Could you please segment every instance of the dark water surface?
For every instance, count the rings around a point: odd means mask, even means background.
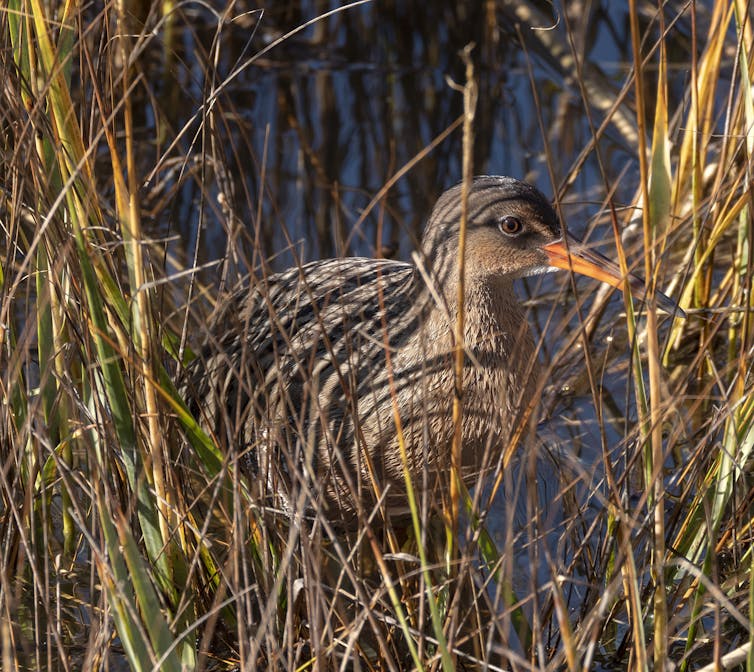
[[[255,238],[266,256],[294,245],[304,260],[343,254],[371,254],[384,245],[406,259],[437,195],[460,179],[461,133],[456,131],[407,173],[354,230],[363,209],[391,177],[436,138],[462,113],[462,97],[445,79],[463,83],[464,67],[458,52],[471,42],[479,93],[475,125],[474,165],[476,173],[505,174],[527,179],[552,195],[592,137],[568,51],[564,16],[538,12],[524,3],[372,2],[335,13],[269,48],[276,41],[339,3],[279,2],[262,12],[237,4],[217,32],[216,17],[200,7],[189,5],[184,9],[189,25],[173,43],[178,55],[149,77],[175,132],[201,111],[202,96],[223,84],[207,123],[216,123],[228,144],[203,149],[196,122],[181,139],[196,157],[207,151],[214,163],[203,176],[231,206],[242,247],[251,260]],[[593,104],[611,104],[626,80],[631,60],[626,6],[614,1],[569,19],[584,73],[594,85]],[[173,213],[159,212],[158,222],[181,234],[184,246],[191,252],[201,224],[200,259],[212,259],[224,255],[226,218],[213,213],[214,203],[199,209],[198,195],[187,185],[172,204]],[[599,145],[610,185],[619,182],[617,202],[629,200],[637,185],[634,117],[629,95],[623,112],[624,128],[609,128]],[[604,182],[593,151],[563,197],[569,229],[582,233],[604,197]],[[273,264],[277,269],[290,265],[293,257],[281,254]],[[592,107],[593,123],[598,126],[605,116]],[[217,71],[204,73],[216,53]],[[679,43],[686,39],[681,26],[677,31]],[[653,5],[647,4],[648,18],[654,15]]]

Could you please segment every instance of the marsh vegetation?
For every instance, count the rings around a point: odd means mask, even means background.
[[[752,8],[745,0],[652,3],[418,2],[325,3],[280,1],[265,9],[242,3],[66,3],[8,0],[0,8],[0,657],[2,670],[152,669],[371,670],[438,669],[699,669],[708,664],[754,668],[751,603],[754,395],[752,160],[754,128]],[[359,511],[359,525],[348,529],[329,516],[314,484],[301,480],[299,516],[281,515],[260,494],[233,438],[244,433],[229,414],[221,436],[201,420],[201,401],[178,385],[184,368],[202,357],[207,325],[219,298],[239,284],[259,289],[270,274],[313,259],[354,254],[409,259],[435,198],[461,177],[464,150],[477,172],[526,178],[554,197],[567,226],[660,290],[676,299],[688,318],[666,315],[567,273],[526,278],[518,284],[538,346],[540,400],[500,449],[491,474],[461,498],[460,514],[448,515],[451,500],[417,488],[409,523],[395,524],[377,508]],[[461,50],[472,42],[473,80],[478,91],[471,144],[462,147],[463,95],[445,79],[468,84]]]

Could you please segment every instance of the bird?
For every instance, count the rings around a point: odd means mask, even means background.
[[[371,515],[379,505],[386,516],[399,517],[409,513],[408,487],[425,488],[435,502],[444,496],[454,434],[453,399],[458,392],[461,400],[461,476],[468,486],[492,466],[535,398],[539,372],[534,343],[525,314],[514,293],[514,282],[519,278],[563,269],[596,279],[644,298],[644,283],[633,274],[626,279],[616,264],[566,233],[550,201],[533,185],[505,176],[477,176],[468,185],[465,240],[463,362],[461,385],[457,386],[454,366],[459,302],[462,182],[441,194],[426,223],[418,251],[410,262],[376,258],[346,257],[315,261],[255,279],[218,302],[214,315],[209,319],[203,352],[186,368],[185,381],[201,424],[230,455],[241,456],[256,497],[290,516],[303,507],[325,511],[331,519],[345,521]],[[657,292],[657,304],[671,314],[679,310],[672,300]]]

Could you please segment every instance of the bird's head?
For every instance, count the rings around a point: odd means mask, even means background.
[[[624,277],[617,265],[602,255],[587,248],[573,236],[565,233],[551,204],[541,192],[531,185],[509,177],[482,176],[474,178],[468,197],[468,213],[466,235],[466,277],[484,281],[509,280],[564,269],[600,280],[622,290],[625,286]],[[461,211],[462,184],[458,184],[442,194],[433,210],[422,240],[422,251],[438,277],[450,278],[457,272]],[[642,299],[645,295],[645,286],[642,280],[630,274],[628,278],[632,296]],[[658,305],[673,315],[680,311],[675,302],[657,292]]]

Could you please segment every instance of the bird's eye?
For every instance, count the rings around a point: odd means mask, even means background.
[[[499,230],[506,235],[513,236],[519,235],[524,229],[522,222],[517,218],[513,216],[504,216],[498,223]]]

